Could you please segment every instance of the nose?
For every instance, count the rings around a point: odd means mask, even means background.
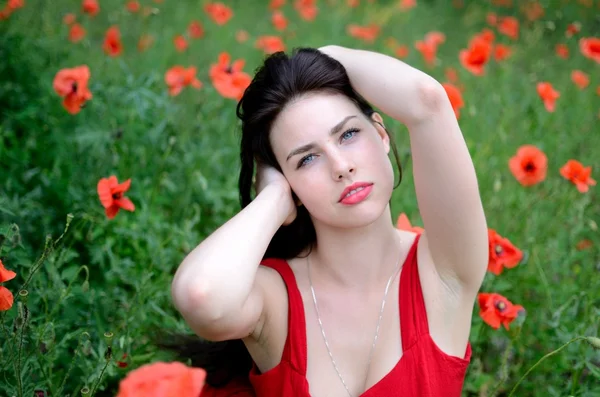
[[[348,154],[343,154],[339,152],[330,154],[332,173],[333,180],[339,181],[345,179],[343,178],[349,179],[355,172],[356,167],[352,160],[349,158]]]

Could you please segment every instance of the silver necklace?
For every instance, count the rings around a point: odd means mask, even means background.
[[[307,256],[308,277],[317,318],[324,342],[331,361],[337,374],[350,397],[353,397],[336,363],[329,345],[323,326],[318,308],[317,300],[311,277],[310,268],[310,258]],[[363,386],[364,390],[368,376],[372,357],[378,338],[380,328],[380,324],[383,316],[386,300],[390,286],[397,273],[400,262],[400,257],[399,257],[394,271],[390,277],[387,283],[382,301],[374,338],[369,355],[367,365],[367,369]],[[400,246],[402,246],[402,240],[400,240]]]

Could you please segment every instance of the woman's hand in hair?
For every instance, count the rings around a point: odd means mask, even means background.
[[[296,205],[293,198],[291,188],[285,176],[278,170],[271,166],[259,163],[258,166],[255,183],[255,189],[257,197],[266,187],[274,187],[280,189],[282,193],[288,198],[284,202],[287,208],[286,211],[289,214],[282,225],[290,225],[296,217],[297,212]]]

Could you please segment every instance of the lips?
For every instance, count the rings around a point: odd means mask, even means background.
[[[372,183],[364,182],[357,182],[353,184],[346,187],[343,191],[339,198],[338,202],[341,202],[350,191],[363,187],[362,188],[372,185]]]

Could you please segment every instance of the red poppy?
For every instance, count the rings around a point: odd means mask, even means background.
[[[263,50],[267,54],[271,54],[275,52],[281,51],[285,51],[285,45],[282,39],[278,36],[266,35],[268,36],[262,36],[258,37],[255,43],[256,48]]]
[[[452,67],[447,67],[445,70],[445,76],[448,81],[454,84],[456,84],[458,81],[458,73],[456,69]]]
[[[128,365],[127,360],[126,362],[127,357],[127,353],[124,353],[121,358],[121,359],[116,361],[116,365],[120,368],[126,368]]]
[[[525,309],[520,305],[515,305],[502,295],[495,293],[478,293],[478,302],[480,309],[480,315],[484,322],[496,330],[502,325],[508,330],[510,324],[518,317],[525,314]]]
[[[483,39],[484,40],[491,44],[493,44],[495,40],[495,36],[494,32],[490,29],[486,28],[484,28],[480,33],[476,34],[472,40],[474,40],[477,38]]]
[[[560,93],[554,89],[550,83],[546,82],[541,82],[537,84],[537,92],[543,102],[545,107],[548,112],[555,112],[555,104],[556,100],[560,97]]]
[[[445,41],[445,36],[442,32],[433,31],[426,34],[424,40],[420,42],[420,40],[415,43],[415,47],[421,54],[425,62],[429,66],[434,66],[436,59],[438,46]]]
[[[394,52],[396,56],[397,57],[401,59],[405,58],[407,57],[409,53],[409,49],[408,46],[404,45],[399,45],[395,48]]]
[[[579,33],[581,28],[581,24],[577,22],[576,22],[568,25],[566,31],[565,30],[565,35],[568,39],[569,38]]]
[[[417,4],[416,5],[416,0],[400,0],[399,7],[400,9],[404,11],[414,8]]]
[[[514,17],[500,17],[498,23],[497,28],[500,33],[514,40],[518,39],[519,33],[519,21]]]
[[[598,63],[600,63],[600,38],[594,37],[590,37],[588,38],[584,38],[580,39],[580,50],[583,55],[588,58],[593,60]]]
[[[182,91],[184,87],[189,86],[199,89],[202,87],[202,83],[198,80],[196,76],[197,70],[195,67],[190,67],[186,68],[180,65],[176,65],[167,71],[165,75],[165,81],[169,88],[169,94],[172,96],[176,96]]]
[[[78,23],[73,23],[70,28],[69,31],[69,35],[68,37],[71,42],[75,43],[80,41],[84,38],[86,34],[86,30]]]
[[[588,86],[590,82],[590,78],[587,74],[580,70],[573,70],[571,74],[571,79],[576,86],[580,89],[584,89]]]
[[[309,22],[314,21],[318,13],[318,9],[316,6],[316,0],[295,0],[294,7],[302,19]]]
[[[68,13],[64,15],[63,19],[63,23],[67,25],[70,25],[76,21],[76,17],[75,14],[71,13]]]
[[[25,3],[25,1],[23,0],[8,0],[7,5],[8,8],[12,10],[15,10],[24,7]]]
[[[185,51],[188,47],[188,45],[187,41],[183,35],[179,34],[174,37],[173,42],[175,47],[178,52],[182,52]]]
[[[273,25],[276,30],[281,31],[285,30],[288,24],[288,21],[284,15],[280,10],[277,10],[272,13],[271,21]]]
[[[151,35],[147,34],[143,34],[140,38],[137,45],[138,49],[138,51],[143,52],[147,50],[152,44],[154,41],[154,37]]]
[[[368,43],[372,43],[375,41],[381,30],[379,26],[375,24],[372,24],[368,26],[361,26],[353,24],[348,25],[346,30],[348,34],[352,37],[362,40]]]
[[[529,21],[533,21],[537,20],[543,16],[544,16],[545,12],[543,7],[542,6],[538,1],[533,1],[535,2],[528,3],[523,6],[523,10]]]
[[[171,396],[186,397],[196,397],[200,396],[205,383],[206,373],[204,369],[196,367],[189,367],[180,362],[156,362],[144,365],[128,373],[126,377],[120,381],[118,393],[115,397],[130,397],[134,396],[155,397]]]
[[[488,265],[488,271],[496,275],[500,275],[504,268],[513,268],[519,264],[523,257],[522,251],[516,247],[507,239],[501,236],[494,229],[488,229],[489,256]]]
[[[458,120],[460,117],[460,108],[464,107],[464,102],[461,91],[454,85],[446,82],[441,84],[444,88],[450,101],[452,107],[454,111]]]
[[[494,57],[497,62],[499,62],[508,58],[512,53],[512,49],[509,47],[503,44],[496,44],[494,48]]]
[[[415,233],[420,234],[425,230],[421,227],[417,226],[412,226],[410,222],[410,221],[405,213],[401,213],[398,218],[396,224],[396,228],[400,230],[404,230],[413,232]]]
[[[217,64],[212,64],[209,71],[209,76],[217,92],[224,97],[239,100],[250,83],[252,78],[242,70],[245,63],[244,59],[239,59],[230,64],[231,58],[228,53],[222,52],[219,56]]]
[[[189,24],[188,29],[188,33],[191,38],[196,39],[202,38],[204,35],[204,29],[201,23],[195,20]]]
[[[2,9],[0,9],[0,21],[5,20],[9,18],[12,12],[12,10],[6,6]]]
[[[588,249],[594,246],[592,241],[588,239],[583,239],[585,240],[580,240],[576,245],[576,249],[580,251]]]
[[[490,42],[484,38],[477,36],[471,40],[468,48],[460,51],[459,54],[459,59],[464,68],[476,76],[482,76],[485,72],[484,68],[488,61],[492,50],[492,46]]]
[[[106,54],[112,57],[118,57],[122,52],[123,48],[121,40],[121,34],[119,28],[116,26],[112,26],[106,31],[103,45],[103,49]]]
[[[269,4],[269,9],[271,10],[275,10],[281,8],[286,2],[286,0],[271,0]]]
[[[497,25],[498,19],[497,14],[492,12],[488,12],[486,16],[486,20],[487,24],[494,27]]]
[[[579,192],[584,193],[588,191],[590,186],[596,185],[596,181],[590,177],[592,171],[591,166],[585,167],[578,161],[570,158],[564,166],[560,168],[560,174],[566,179],[572,182],[577,188]]]
[[[227,23],[233,16],[233,12],[231,8],[220,2],[212,2],[214,3],[209,3],[204,6],[204,10],[214,22],[218,25],[223,25]]]
[[[90,76],[90,72],[87,64],[73,68],[61,69],[55,76],[53,83],[53,88],[58,95],[63,98],[63,106],[70,114],[77,114],[88,100],[92,99],[92,95],[88,88],[88,84]]]
[[[567,59],[569,56],[569,50],[566,44],[558,43],[560,44],[556,44],[555,49],[555,51],[556,55],[564,59]]]
[[[122,196],[130,189],[131,179],[129,179],[124,182],[119,184],[116,176],[113,175],[108,178],[104,178],[100,179],[97,185],[97,191],[100,201],[105,209],[106,216],[110,219],[114,218],[121,208],[128,211],[134,211],[135,207],[129,198]]]
[[[89,14],[90,16],[94,16],[99,12],[100,8],[98,3],[97,0],[83,0],[82,3],[82,8],[83,12]]]
[[[139,2],[136,0],[131,0],[127,2],[126,7],[129,12],[136,13],[140,10],[141,7]]]
[[[513,175],[522,186],[531,186],[540,183],[546,178],[547,170],[547,156],[540,149],[533,145],[523,145],[518,150],[515,156],[509,159],[509,169]]]

